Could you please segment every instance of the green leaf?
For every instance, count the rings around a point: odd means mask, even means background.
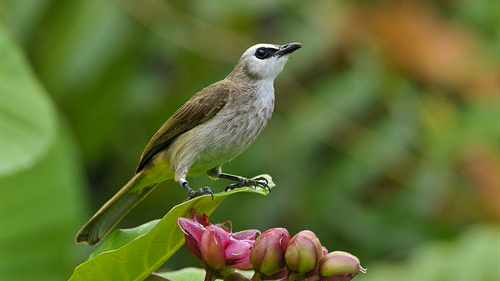
[[[54,138],[56,125],[56,119],[53,106],[44,90],[33,73],[20,47],[13,39],[2,23],[0,25],[0,55],[2,59],[0,70],[0,136],[1,140],[0,153],[0,176],[10,175],[19,170],[28,168],[34,164],[47,150]]]
[[[176,271],[164,272],[156,273],[152,276],[150,276],[145,280],[147,281],[160,280],[158,279],[153,279],[157,276],[165,278],[169,280],[182,281],[193,281],[204,280],[205,274],[205,270],[200,268],[189,267]]]
[[[10,176],[0,177],[0,221],[1,225],[0,238],[0,280],[67,280],[78,261],[77,257],[84,252],[74,242],[74,234],[82,222],[86,200],[83,170],[77,155],[74,141],[67,132],[66,127],[62,126],[60,132],[46,154],[32,167]]]
[[[177,217],[189,217],[190,211],[193,208],[200,212],[209,215],[218,207],[227,196],[242,192],[248,192],[267,195],[268,191],[264,188],[258,187],[245,187],[239,189],[215,194],[213,201],[210,195],[202,196],[175,206],[158,222],[150,222],[140,227],[129,230],[116,230],[102,242],[101,246],[97,250],[97,255],[76,268],[70,280],[142,280],[148,276],[161,265],[184,244],[184,236],[177,224]],[[275,186],[270,176],[262,175],[267,179],[271,188]]]
[[[116,229],[101,242],[95,251],[90,254],[89,260],[102,253],[110,250],[117,249],[128,243],[141,235],[148,232],[157,225],[160,220],[158,219],[146,223],[137,227],[129,229]]]

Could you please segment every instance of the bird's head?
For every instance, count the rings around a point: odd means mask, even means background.
[[[259,44],[252,46],[245,51],[241,57],[235,69],[240,75],[244,75],[254,80],[274,79],[282,71],[284,66],[288,59],[288,55],[303,46],[299,43],[291,43],[285,45]]]

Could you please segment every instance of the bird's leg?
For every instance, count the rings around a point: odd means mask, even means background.
[[[250,179],[243,177],[235,175],[223,173],[219,174],[219,178],[229,179],[230,180],[237,181],[237,183],[232,184],[228,185],[225,189],[225,191],[232,190],[240,187],[247,186],[256,186],[254,187],[260,186],[264,187],[270,192],[271,190],[268,184],[268,183],[267,179],[263,177],[259,177],[254,179]]]
[[[216,167],[208,171],[209,176],[216,178],[228,179],[229,180],[235,181],[238,183],[231,184],[226,187],[224,191],[232,190],[240,187],[247,186],[261,186],[266,188],[270,192],[271,190],[268,184],[267,179],[263,177],[259,177],[254,179],[249,179],[241,176],[224,173],[222,173],[220,167]]]
[[[206,186],[207,187],[200,188],[197,190],[192,189],[189,185],[186,179],[182,178],[179,181],[179,182],[184,189],[185,189],[188,194],[189,198],[186,200],[192,199],[199,196],[207,194],[210,194],[212,198],[213,201],[214,197],[214,194],[210,187]]]

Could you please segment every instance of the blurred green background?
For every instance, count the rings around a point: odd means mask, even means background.
[[[227,172],[248,176],[269,172],[278,186],[269,196],[236,195],[225,201],[212,217],[212,221],[232,221],[234,229],[285,227],[293,234],[306,228],[314,231],[329,250],[346,250],[358,256],[369,272],[355,280],[500,280],[499,237],[500,200],[499,181],[499,3],[488,0],[395,1],[261,1],[78,0],[5,0],[1,2],[1,109],[0,280],[67,280],[76,265],[83,262],[92,248],[72,242],[79,227],[133,175],[139,156],[152,135],[174,111],[200,89],[225,77],[246,48],[259,42],[277,43],[302,42],[304,48],[294,53],[276,83],[276,106],[273,118],[256,142],[243,154],[223,167]],[[174,205],[185,199],[186,194],[175,182],[164,182],[125,218],[119,227],[132,227],[163,216]],[[161,268],[175,269],[202,265],[183,248]],[[221,192],[228,181],[211,182],[206,175],[190,179],[193,186],[209,185]]]

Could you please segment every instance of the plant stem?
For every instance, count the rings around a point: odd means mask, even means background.
[[[300,280],[298,277],[298,274],[294,272],[291,272],[288,277],[288,279],[289,281],[293,281]]]
[[[211,270],[207,269],[206,270],[206,274],[204,280],[205,281],[214,281],[216,277],[214,273]]]

